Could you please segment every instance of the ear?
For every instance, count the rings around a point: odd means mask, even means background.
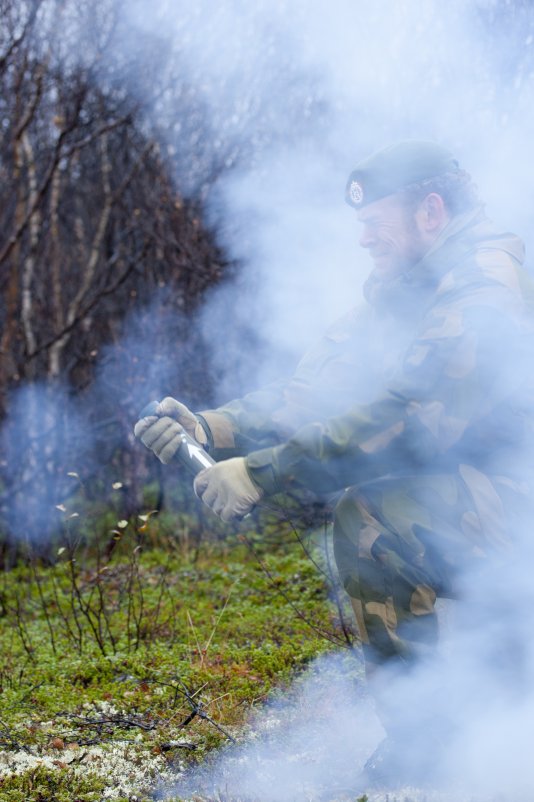
[[[436,193],[431,193],[422,200],[419,209],[419,221],[423,228],[428,233],[436,233],[442,230],[449,221],[450,217],[442,197]]]

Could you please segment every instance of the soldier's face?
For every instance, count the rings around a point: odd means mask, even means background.
[[[359,245],[368,250],[375,267],[374,273],[382,280],[389,280],[404,272],[420,260],[428,249],[429,245],[418,217],[418,212],[407,208],[396,195],[391,195],[368,205],[358,212],[358,218],[363,227]]]

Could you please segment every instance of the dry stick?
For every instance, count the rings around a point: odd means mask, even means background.
[[[161,680],[156,680],[144,678],[138,681],[141,683],[145,682],[159,685],[159,686],[171,688],[174,692],[173,700],[171,704],[171,708],[175,707],[180,694],[184,695],[180,687],[170,682],[165,682]],[[190,695],[192,699],[201,692],[208,684],[207,680],[203,685]],[[179,680],[177,681],[183,685],[183,681]]]
[[[126,624],[127,646],[127,652],[130,653],[131,647],[131,629],[132,607],[133,602],[132,599],[131,567],[130,563],[130,570],[127,579],[126,591],[127,599],[127,611]]]
[[[98,718],[85,717],[65,711],[58,711],[55,716],[70,720],[78,730],[85,728],[95,731],[95,736],[91,738],[80,738],[79,733],[75,730],[68,732],[62,732],[61,737],[66,740],[74,737],[76,742],[80,745],[88,746],[102,743],[102,739],[104,735],[109,735],[113,736],[115,728],[128,729],[138,728],[147,731],[154,731],[159,725],[159,719],[150,723],[146,723],[136,718],[118,715],[114,716],[102,716]],[[69,761],[68,765],[74,762],[80,762],[86,756],[83,753],[79,758]],[[129,740],[121,737],[120,741]]]
[[[294,535],[307,557],[317,569],[321,575],[325,577],[331,589],[338,612],[340,623],[347,646],[352,650],[354,647],[354,639],[346,623],[345,616],[343,611],[336,584],[334,572],[328,548],[328,541],[327,520],[325,516],[323,528],[325,558],[327,565],[327,570],[325,571],[314,558],[310,551],[306,546],[298,531],[296,525],[281,505],[278,508],[273,506],[267,508],[279,513],[286,522],[290,524]]]
[[[282,517],[283,520],[290,525],[293,533],[296,539],[307,557],[322,576],[330,582],[332,579],[332,575],[327,571],[325,571],[315,559],[310,551],[306,546],[298,531],[297,527],[287,512],[281,505],[279,507],[272,505],[263,505],[269,510],[275,512]],[[325,519],[324,525],[326,530],[327,523]]]
[[[48,606],[44,597],[40,578],[37,571],[34,559],[32,558],[30,563],[35,582],[37,587],[42,610],[44,614],[50,636],[51,645],[54,656],[56,656],[56,646],[54,633],[49,613]]]
[[[189,625],[191,625],[190,626],[196,643],[198,655],[201,656],[202,651],[201,648],[200,643],[197,637],[195,628],[190,614],[189,610],[187,610],[186,613]]]
[[[93,727],[100,728],[104,725],[116,725],[125,728],[132,728],[136,727],[146,731],[152,731],[158,727],[159,721],[153,721],[148,724],[138,719],[120,715],[110,716],[102,716],[98,718],[82,717],[75,714],[69,714],[63,713],[57,714],[67,717],[76,722],[77,726],[84,727]]]
[[[204,663],[204,660],[206,656],[212,640],[219,623],[225,611],[229,601],[230,597],[235,586],[240,581],[241,577],[238,577],[231,586],[221,611],[210,634],[209,638],[202,651],[201,658],[201,667]]]
[[[54,573],[52,576],[52,586],[53,598],[56,604],[59,614],[64,625],[67,636],[77,647],[79,653],[80,653],[81,641],[81,634],[78,630],[78,636],[76,635],[71,626],[68,616],[64,610],[61,601],[58,591],[58,581]]]
[[[325,552],[326,559],[331,581],[331,588],[338,613],[341,627],[348,646],[351,650],[354,648],[354,639],[347,625],[336,583],[334,579],[334,574],[331,562],[330,554],[328,549],[327,528],[325,524],[324,530]]]
[[[236,740],[220,725],[204,712],[202,703],[197,704],[193,698],[196,693],[192,695],[190,693],[183,681],[179,680],[179,682],[183,688],[182,692],[192,709],[192,713],[190,715],[180,726],[184,726],[192,720],[195,716],[195,715],[202,719],[207,721],[215,727],[220,732],[233,743],[235,744]]]
[[[171,723],[160,718],[147,724],[138,719],[119,715],[113,716],[101,716],[97,718],[85,717],[61,711],[57,716],[63,716],[75,722],[77,726],[95,729],[100,737],[103,729],[106,725],[119,726],[125,728],[132,728],[137,727],[146,731],[151,731],[161,726],[164,730]],[[174,686],[175,691],[186,698],[191,708],[191,713],[178,725],[182,729],[197,717],[208,722],[233,743],[237,742],[227,731],[204,711],[202,703],[195,702],[194,698],[202,688],[191,694],[183,682],[179,681],[183,688],[179,689]]]
[[[127,592],[128,596],[127,619],[127,629],[128,651],[130,651],[132,640],[131,628],[132,620],[134,624],[134,649],[137,650],[140,643],[141,624],[144,612],[144,596],[142,586],[139,577],[139,563],[138,559],[139,545],[133,551],[129,568]],[[136,613],[134,586],[137,579],[137,584],[139,599],[139,611]]]
[[[17,592],[16,598],[15,619],[17,628],[22,645],[28,656],[33,661],[35,660],[34,653],[34,648],[27,627],[23,622],[23,613],[21,609],[20,599]]]
[[[79,619],[75,601],[75,596],[72,584],[72,573],[74,569],[74,549],[70,548],[69,551],[69,559],[65,567],[66,570],[68,565],[69,571],[65,570],[65,575],[70,579],[70,592],[69,597],[70,607],[73,617],[78,635],[77,636],[73,634],[73,640],[77,645],[78,653],[81,655],[83,651],[83,630]],[[71,629],[67,616],[65,614],[64,619],[70,631]]]
[[[97,548],[96,575],[96,580],[99,599],[99,604],[98,615],[103,617],[107,633],[112,646],[113,653],[116,654],[116,640],[112,631],[111,624],[111,619],[106,602],[102,584],[102,575],[107,570],[107,566],[101,567],[101,558],[100,547]],[[98,631],[101,631],[100,626]]]
[[[97,613],[99,624],[99,631],[103,639],[101,623],[101,618],[103,619],[108,637],[111,643],[113,653],[116,654],[116,640],[111,627],[111,622],[102,585],[101,579],[102,571],[98,570],[97,573],[97,588],[99,601],[99,605]]]
[[[351,650],[354,646],[352,637],[346,623],[338,592],[335,581],[333,569],[328,548],[328,540],[327,521],[325,517],[323,528],[324,538],[324,549],[327,566],[326,572],[314,558],[310,551],[306,546],[298,531],[297,527],[287,513],[280,506],[279,511],[292,528],[294,535],[307,557],[328,582],[337,608],[341,626],[347,645]]]
[[[94,611],[92,605],[96,590],[96,582],[90,589],[87,598],[87,600],[83,599],[84,586],[80,587],[80,592],[82,595],[83,602],[88,616],[90,616],[94,624],[94,628],[98,634],[97,641],[103,643],[102,634],[101,622],[98,616]]]
[[[84,616],[92,631],[98,646],[103,656],[107,656],[107,652],[104,644],[98,629],[95,625],[93,618],[93,612],[90,606],[90,599],[89,602],[84,601],[82,593],[77,580],[76,573],[74,569],[74,560],[71,560],[71,579],[74,596],[77,602],[80,613]]]
[[[3,729],[0,729],[0,746],[8,748],[15,751],[22,750],[28,753],[31,753],[30,749],[25,745],[16,740],[10,731],[7,725],[0,719],[0,727]],[[9,740],[6,741],[2,740],[5,738]]]
[[[116,639],[112,631],[110,617],[107,606],[102,580],[102,571],[97,571],[94,588],[91,592],[88,606],[97,623],[97,627],[102,644],[105,643],[106,631],[110,642],[113,653],[116,654]],[[94,607],[90,608],[90,603],[96,591],[97,601]]]
[[[158,585],[158,590],[159,590],[156,607],[149,620],[150,631],[154,633],[159,619],[164,592],[169,590],[166,580],[167,575],[170,573],[170,562],[168,558],[168,563],[164,566],[164,570],[159,580]]]
[[[136,556],[135,569],[135,578],[138,590],[137,596],[139,604],[137,616],[135,613],[135,605],[134,608],[135,632],[135,650],[137,650],[141,642],[141,637],[142,623],[145,613],[145,596],[143,590],[143,584],[141,580],[139,556],[139,551]]]

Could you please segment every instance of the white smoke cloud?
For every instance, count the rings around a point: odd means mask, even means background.
[[[528,4],[517,2],[410,0],[330,0],[181,2],[139,0],[127,9],[128,24],[155,44],[163,42],[169,79],[181,71],[207,118],[201,137],[175,104],[188,93],[143,99],[157,111],[169,145],[176,152],[177,180],[185,193],[202,188],[207,198],[207,215],[228,255],[243,265],[236,282],[210,298],[203,319],[216,363],[234,371],[236,362],[246,361],[250,384],[275,374],[283,352],[291,361],[331,320],[357,302],[368,268],[366,256],[358,249],[356,220],[343,203],[344,181],[355,161],[398,138],[432,138],[450,147],[476,179],[494,217],[530,242],[534,200],[530,170],[534,115],[534,15]],[[455,711],[456,728],[441,753],[455,799],[531,801],[534,790],[534,766],[528,757],[534,734],[534,656],[530,637],[533,627],[529,520],[517,532],[520,561],[495,574],[468,575],[446,652],[408,678],[391,676],[392,689],[409,710],[411,697],[426,705],[431,718]],[[326,661],[286,704],[268,708],[254,725],[251,745],[220,755],[213,769],[189,777],[187,792],[220,787],[228,797],[291,802],[347,784],[354,790],[359,769],[380,736],[380,726],[360,687],[338,664]],[[273,354],[261,364],[226,332],[252,320]],[[437,792],[400,793],[403,799],[438,799]],[[413,736],[419,750],[430,748],[424,731]],[[220,394],[231,393],[234,374],[229,373]],[[214,167],[220,170],[214,189],[208,189]]]
[[[318,794],[331,795],[353,789],[368,752],[383,735],[381,726],[373,712],[362,681],[362,666],[355,655],[339,654],[322,657],[315,662],[303,677],[295,681],[290,691],[278,699],[274,699],[250,722],[245,742],[227,749],[206,766],[188,773],[172,788],[162,789],[162,798],[188,798],[196,794],[211,798],[271,800],[275,802],[285,802],[290,799],[316,798]]]
[[[328,323],[358,301],[369,266],[357,244],[358,232],[353,213],[343,205],[344,182],[354,163],[373,150],[402,138],[432,138],[448,146],[476,179],[492,217],[530,242],[534,199],[529,167],[534,123],[534,15],[528,4],[518,2],[386,0],[301,0],[246,3],[228,0],[221,6],[202,0],[197,3],[138,3],[135,24],[160,35],[162,26],[172,39],[191,83],[199,90],[210,124],[205,141],[175,145],[182,158],[202,171],[200,155],[226,153],[226,167],[207,196],[208,219],[229,256],[243,266],[237,281],[212,297],[204,310],[204,324],[216,364],[229,367],[220,398],[231,395],[236,362],[247,366],[251,386],[279,371],[282,353],[289,364]],[[446,799],[531,801],[534,790],[534,770],[528,754],[534,735],[534,656],[528,642],[533,625],[528,520],[517,531],[519,553],[525,558],[497,572],[467,573],[462,603],[457,602],[446,651],[408,677],[391,675],[391,689],[406,717],[414,706],[426,706],[429,719],[448,718],[453,710],[455,726],[438,756],[451,790]],[[330,794],[344,782],[356,792],[358,772],[379,736],[379,724],[360,688],[327,661],[302,689],[281,706],[267,708],[256,723],[250,743],[217,757],[212,769],[192,775],[178,793],[222,793],[225,798],[290,801]],[[226,332],[251,321],[270,350],[261,361]],[[399,791],[398,800],[441,799],[440,791]],[[414,733],[411,750],[433,750],[426,731]],[[166,109],[167,119],[179,118],[178,110]],[[196,183],[182,175],[184,189]]]
[[[88,472],[95,466],[92,450],[92,439],[88,437],[88,427],[82,411],[64,386],[34,383],[22,387],[12,393],[9,402],[9,411],[0,433],[0,453],[9,471],[3,491],[0,513],[10,532],[22,542],[35,545],[37,552],[40,545],[46,545],[51,534],[60,529],[63,516],[56,506],[70,493],[76,484],[75,475],[82,463]]]
[[[304,0],[244,3],[230,0],[216,7],[208,0],[193,4],[160,2],[148,4],[139,0],[133,20],[136,27],[172,41],[171,50],[201,101],[209,123],[201,138],[186,139],[179,108],[160,106],[170,142],[175,136],[178,176],[184,191],[208,179],[209,165],[218,160],[233,169],[223,170],[208,198],[208,216],[229,256],[245,266],[238,293],[233,299],[232,320],[254,321],[272,349],[274,363],[256,366],[255,381],[270,377],[279,364],[280,353],[289,351],[293,358],[352,302],[358,302],[369,264],[357,245],[358,233],[353,214],[342,206],[345,180],[354,162],[376,149],[400,138],[428,138],[444,142],[474,175],[494,217],[528,239],[534,198],[527,169],[533,130],[534,75],[532,54],[534,27],[532,14],[523,3],[453,0],[445,6],[435,0],[378,0],[372,3],[353,0]],[[233,368],[237,357],[222,342],[215,359]]]
[[[529,241],[534,199],[529,169],[534,116],[534,16],[526,4],[453,0],[445,6],[435,0],[365,3],[352,0],[241,3],[236,0],[214,10],[207,1],[180,11],[175,32],[191,76],[198,77],[211,119],[215,147],[225,142],[229,152],[250,152],[219,178],[208,198],[208,217],[228,254],[243,266],[235,287],[226,287],[205,309],[205,329],[212,338],[215,362],[230,367],[247,356],[225,337],[212,337],[214,318],[221,329],[251,319],[272,350],[272,361],[248,359],[254,382],[275,374],[282,353],[295,357],[331,320],[357,302],[369,267],[357,245],[358,233],[353,213],[343,206],[344,183],[353,163],[373,150],[401,138],[432,138],[448,146],[476,179],[491,215]],[[532,625],[529,557],[495,574],[466,575],[463,602],[457,603],[446,651],[408,677],[391,675],[391,692],[396,694],[403,716],[414,706],[426,706],[429,719],[447,718],[454,710],[454,729],[436,757],[452,791],[399,791],[398,799],[530,800],[534,791],[534,772],[528,754],[533,735],[534,659],[528,644]],[[357,792],[357,774],[378,736],[377,719],[352,684],[326,663],[319,693],[313,678],[297,704],[263,712],[250,745],[222,754],[210,771],[193,775],[178,792],[224,793],[225,798],[293,800],[333,794],[340,780]],[[433,750],[427,731],[415,732],[409,749]],[[527,521],[517,534],[520,554],[529,555]],[[159,8],[171,30],[174,18],[162,4]],[[274,739],[264,733],[275,717]],[[231,394],[231,372],[221,394]]]

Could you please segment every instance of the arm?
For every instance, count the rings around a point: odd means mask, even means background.
[[[268,494],[301,485],[314,490],[333,491],[388,474],[418,470],[427,465],[449,469],[467,456],[481,460],[490,453],[497,433],[493,414],[508,397],[517,394],[532,337],[523,330],[524,319],[517,298],[500,286],[493,286],[486,282],[445,298],[427,314],[417,337],[412,341],[387,391],[371,405],[353,407],[344,414],[303,427],[283,444],[249,454],[247,468],[253,480]]]

